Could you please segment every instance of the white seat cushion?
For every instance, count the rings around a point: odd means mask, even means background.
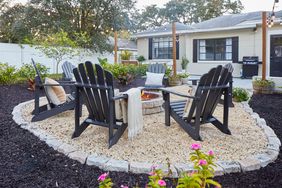
[[[147,76],[146,80],[145,85],[160,86],[164,85],[163,84],[163,82],[164,74],[162,73],[156,73],[146,72],[146,78]]]
[[[46,94],[52,104],[53,103],[55,105],[59,105],[65,103],[67,99],[65,91],[63,87],[61,86],[45,86],[45,88]],[[54,80],[49,78],[45,78],[45,84],[59,84],[58,82]]]

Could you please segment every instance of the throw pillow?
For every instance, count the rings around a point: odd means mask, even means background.
[[[45,86],[45,88],[46,94],[52,104],[53,103],[55,105],[59,105],[65,103],[66,101],[66,94],[64,88],[61,86]],[[58,82],[54,80],[49,78],[45,78],[45,84],[59,84]]]
[[[158,73],[146,72],[147,77],[146,80],[145,85],[161,86],[163,85],[163,81],[164,75],[163,73]]]

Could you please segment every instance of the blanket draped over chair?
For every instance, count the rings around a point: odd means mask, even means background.
[[[127,100],[122,100],[116,101],[115,105],[116,111],[116,118],[119,119],[123,119],[123,123],[127,123],[128,125],[128,138],[131,139],[137,135],[137,134],[142,132],[143,126],[142,104],[141,99],[141,92],[140,88],[132,88],[127,91],[122,93],[114,93],[117,95],[121,94],[125,94],[129,97],[128,98]]]

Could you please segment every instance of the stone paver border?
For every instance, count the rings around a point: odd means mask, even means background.
[[[43,130],[39,129],[34,123],[26,122],[22,116],[21,109],[28,104],[33,103],[33,99],[19,104],[15,106],[12,113],[13,119],[20,127],[29,131],[39,138],[41,140],[46,142],[49,146],[71,158],[78,161],[83,164],[94,165],[106,171],[119,171],[137,173],[149,173],[151,169],[154,164],[141,162],[130,162],[123,160],[117,160],[104,156],[91,155],[85,152],[77,150],[74,146],[64,143],[54,137]],[[264,132],[268,140],[268,144],[265,152],[247,157],[246,159],[238,161],[216,161],[217,166],[215,170],[215,175],[218,176],[230,173],[250,171],[259,169],[259,168],[267,166],[270,163],[275,161],[278,156],[281,143],[279,139],[272,129],[268,126],[263,118],[260,118],[258,114],[253,112],[252,108],[249,106],[248,102],[242,102],[243,109],[248,113],[256,120],[256,125],[260,127]],[[171,177],[175,178],[180,176],[184,172],[191,172],[193,169],[193,165],[190,161],[190,163],[180,164],[171,165]],[[165,164],[157,164],[156,166],[161,169],[165,172],[169,171],[168,170]]]

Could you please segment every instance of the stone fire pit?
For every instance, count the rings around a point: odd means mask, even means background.
[[[142,105],[143,115],[147,115],[162,112],[163,110],[162,106],[163,102],[164,102],[161,94],[157,92],[145,91],[143,91],[142,94]]]

